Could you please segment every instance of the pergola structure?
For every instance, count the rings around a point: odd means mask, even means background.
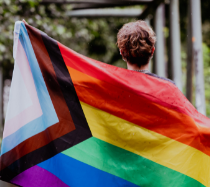
[[[112,17],[135,17],[139,19],[146,19],[149,23],[149,17],[154,17],[153,24],[157,36],[157,40],[154,61],[154,72],[160,76],[166,77],[166,63],[164,57],[164,34],[163,32],[165,15],[164,12],[164,4],[169,2],[170,10],[170,49],[169,54],[170,66],[172,74],[172,78],[178,87],[182,92],[182,79],[181,56],[180,34],[179,17],[179,0],[116,0],[42,0],[41,4],[48,4],[52,3],[59,4],[72,4],[72,11],[68,12],[68,16],[81,18]],[[201,21],[200,0],[188,0],[188,6],[186,10],[188,9],[188,29],[187,33],[188,39],[187,44],[187,80],[186,95],[188,100],[192,102],[192,84],[193,71],[196,78],[196,107],[199,112],[206,114],[205,101],[204,79],[203,74],[202,40],[201,25]],[[112,7],[128,6],[132,5],[145,5],[145,9],[115,9]]]
[[[153,72],[163,77],[166,77],[168,71],[166,67],[170,68],[170,72],[172,73],[172,78],[180,90],[182,91],[182,79],[181,56],[180,31],[179,20],[179,0],[108,0],[42,0],[40,4],[72,4],[72,10],[68,12],[68,17],[86,18],[109,17],[134,17],[138,19],[144,19],[150,24],[151,17],[153,18],[152,25],[154,28],[157,38],[156,48],[153,63]],[[186,95],[189,101],[192,102],[193,75],[195,75],[196,89],[196,107],[198,111],[205,115],[206,114],[203,69],[202,44],[201,21],[200,0],[188,0],[188,7],[185,8],[188,12],[187,49],[187,74]],[[169,29],[170,36],[169,59],[169,64],[167,67],[164,56],[165,46],[163,28],[164,30],[165,10],[165,3],[169,4],[170,10],[170,15],[169,20],[170,24]],[[124,7],[133,5],[144,5],[145,9],[137,8],[133,9]],[[0,68],[0,84],[2,84],[3,77]],[[2,122],[2,111],[0,111],[0,119]],[[120,7],[123,6],[123,9],[117,9],[113,7]],[[0,85],[1,89],[3,85]],[[0,100],[1,105],[2,100]]]
[[[170,66],[172,74],[172,78],[180,90],[182,91],[182,79],[181,56],[180,31],[179,20],[179,0],[109,0],[42,0],[40,4],[72,4],[72,10],[68,14],[69,17],[85,18],[108,17],[135,17],[139,19],[143,19],[149,22],[152,14],[153,20],[153,25],[157,38],[156,48],[153,62],[154,72],[160,76],[165,77],[167,76],[166,63],[164,57],[164,34],[163,32],[165,15],[164,6],[165,3],[169,3],[170,9],[170,45],[169,56]],[[192,79],[194,73],[196,82],[196,107],[198,111],[205,115],[206,114],[203,69],[202,44],[200,0],[188,0],[188,7],[185,8],[188,12],[187,47],[187,74],[186,95],[189,101],[192,102],[192,87],[193,83]],[[145,9],[115,9],[112,7],[131,6],[134,5],[145,5]],[[2,69],[0,69],[0,88],[2,88],[2,79],[3,81],[2,73]],[[2,111],[0,111],[0,119],[2,122]],[[2,184],[9,187],[11,184]],[[2,101],[0,98],[0,105]]]

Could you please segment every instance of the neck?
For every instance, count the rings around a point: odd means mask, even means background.
[[[135,70],[133,71],[138,70],[149,70],[149,63],[147,63],[147,64],[140,67],[139,67],[135,64],[131,64],[127,62],[127,69],[130,70]]]

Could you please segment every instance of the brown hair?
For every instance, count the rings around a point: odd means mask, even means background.
[[[152,56],[152,49],[154,46],[156,41],[156,37],[154,31],[147,25],[145,21],[141,21],[131,22],[123,25],[123,26],[119,31],[117,35],[117,44],[119,48],[123,51],[122,57],[126,60],[132,64],[136,64],[140,67],[147,64],[149,60]]]

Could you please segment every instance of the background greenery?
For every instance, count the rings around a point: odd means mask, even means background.
[[[43,5],[37,0],[0,0],[0,63],[3,67],[3,73],[4,79],[11,79],[14,62],[12,55],[13,33],[14,25],[15,21],[24,19],[31,25],[45,32],[50,36],[76,51],[90,57],[107,63],[126,68],[126,64],[122,60],[116,45],[116,36],[119,29],[125,23],[136,20],[135,18],[105,18],[89,19],[83,18],[78,19],[69,17],[67,12],[71,10],[71,5],[57,5],[53,4],[47,5]],[[209,17],[210,4],[210,0],[201,0],[202,12],[202,21],[203,43],[204,69],[207,115],[210,116],[210,15]],[[187,47],[186,42],[187,30],[187,0],[180,0],[180,16],[181,38],[182,45],[181,52],[182,56],[183,82],[185,84],[186,80],[186,55]],[[169,38],[168,30],[169,20],[169,5],[166,4],[166,26],[164,30],[166,39],[167,42]],[[138,8],[141,6],[136,6],[134,7]],[[187,86],[183,85],[184,89]]]

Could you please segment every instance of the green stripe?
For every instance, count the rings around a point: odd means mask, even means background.
[[[164,187],[186,187],[184,186],[193,187],[200,187],[204,185],[195,180],[183,174],[156,163],[138,155],[120,148],[96,138],[92,137],[85,141],[84,141],[77,145],[62,152],[64,154],[99,169],[119,177],[131,182],[137,185],[142,186],[155,187],[159,186]]]

